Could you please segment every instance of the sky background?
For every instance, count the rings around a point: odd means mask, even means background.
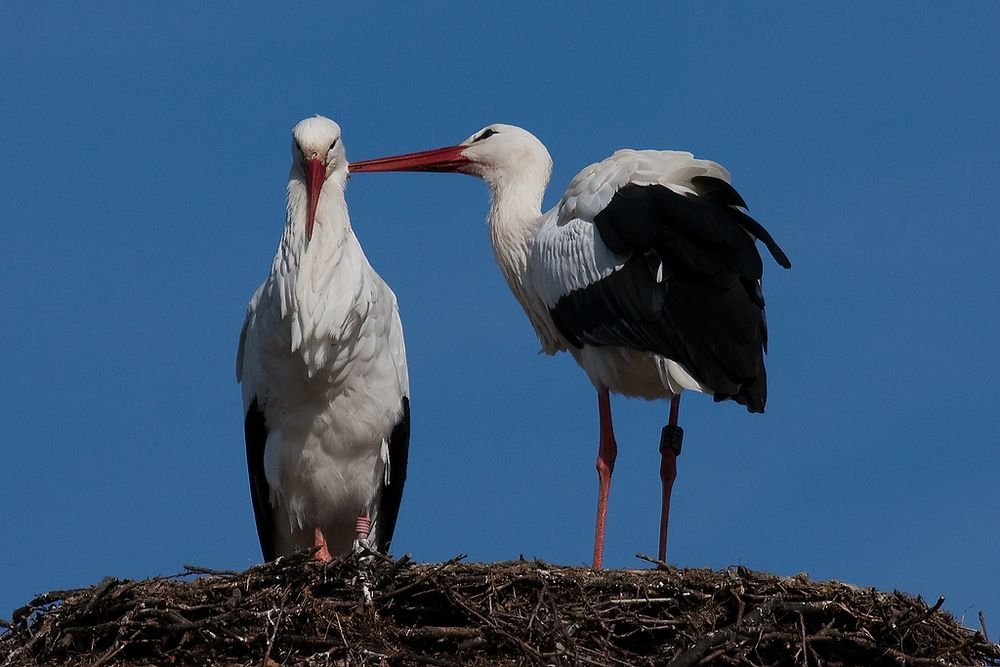
[[[997,380],[1000,376],[997,189],[1000,178],[1000,3],[968,3],[604,3],[385,3],[370,11],[324,3],[89,3],[77,6],[12,1],[0,7],[0,278],[4,324],[0,331],[0,616],[49,589],[91,585],[106,575],[135,578],[179,572],[183,563],[242,570],[260,559],[247,485],[240,394],[234,378],[234,354],[247,300],[268,270],[282,229],[291,129],[303,117],[321,113],[340,122],[350,159],[452,144],[492,121],[523,125],[546,143],[556,163],[545,206],[554,204],[575,172],[621,147],[684,149],[725,164],[752,211],[793,259],[787,272],[764,257],[771,346],[767,414],[687,393],[680,413],[686,436],[674,493],[670,561],[684,567],[746,567],[946,598],[945,607],[974,627],[979,609],[1000,633],[1000,517]],[[409,475],[393,550],[429,562],[464,553],[481,562],[534,556],[562,565],[590,560],[596,498],[597,408],[594,390],[569,356],[540,356],[533,332],[494,265],[486,229],[487,187],[469,177],[431,174],[356,175],[347,192],[354,227],[372,263],[398,295],[409,355],[413,423]],[[613,404],[619,451],[610,504],[606,565],[644,568],[632,555],[656,551],[659,488],[657,443],[668,405],[617,398]]]

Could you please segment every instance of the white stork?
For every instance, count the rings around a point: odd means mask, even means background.
[[[669,422],[660,435],[661,473],[663,488],[658,556],[665,561],[669,503],[683,431],[676,425],[681,390],[689,389],[740,402],[751,412],[764,412],[767,380],[763,361],[767,340],[761,284],[762,262],[754,240],[762,240],[780,266],[791,267],[788,259],[765,229],[745,213],[746,206],[723,167],[685,152],[621,150],[579,172],[559,203],[545,214],[540,208],[553,163],[544,145],[529,132],[514,126],[494,123],[455,146],[353,163],[350,171],[435,171],[465,173],[485,180],[490,189],[489,231],[498,265],[538,335],[544,352],[570,351],[597,389],[600,418],[599,487],[593,566],[601,567],[609,486],[617,452],[612,426],[609,392],[648,399],[671,398]]]
[[[395,295],[369,264],[352,229],[344,196],[348,167],[339,125],[320,115],[300,122],[293,130],[292,163],[287,189],[287,210],[284,230],[268,277],[251,298],[239,342],[236,371],[242,389],[249,480],[259,539],[265,561],[314,545],[321,561],[367,543],[387,552],[394,531],[405,478],[409,436],[409,388],[403,336]]]

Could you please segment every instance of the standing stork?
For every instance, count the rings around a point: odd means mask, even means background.
[[[339,125],[318,115],[300,122],[293,130],[292,163],[287,189],[286,223],[269,275],[250,300],[239,342],[235,375],[242,386],[249,481],[259,539],[265,561],[314,545],[321,561],[366,543],[387,552],[394,531],[405,478],[409,436],[409,388],[403,336],[395,295],[369,264],[352,229],[344,196],[348,167]]]
[[[571,182],[561,201],[545,214],[540,208],[553,163],[544,145],[530,133],[513,125],[493,124],[456,146],[353,163],[352,172],[401,171],[461,172],[484,179],[491,190],[489,229],[495,256],[504,277],[529,318],[547,354],[568,349],[597,389],[600,420],[598,460],[599,489],[593,567],[601,568],[608,497],[617,448],[612,426],[609,392],[648,399],[671,398],[669,419],[660,436],[661,476],[663,487],[658,557],[665,561],[670,498],[683,432],[676,424],[681,390],[689,389],[740,402],[751,412],[763,412],[766,399],[765,353],[767,338],[761,282],[762,262],[754,241],[761,240],[781,267],[790,268],[790,261],[763,227],[747,215],[745,203],[722,166],[684,152],[619,150],[610,157],[585,168]]]

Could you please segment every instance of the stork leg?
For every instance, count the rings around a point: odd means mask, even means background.
[[[605,531],[607,508],[611,479],[617,454],[617,446],[614,436],[612,424],[609,392],[607,388],[603,387],[598,389],[598,398],[600,418],[600,433],[599,452],[596,464],[599,480],[599,491],[597,511],[593,560],[593,568],[599,570],[602,566],[605,537]]]
[[[319,560],[324,562],[328,562],[332,560],[332,557],[325,539],[320,529],[317,526],[314,530],[314,546],[319,547],[319,549],[314,556]]]
[[[368,514],[361,514],[356,520],[356,540],[360,542],[368,540],[371,528],[371,521]]]
[[[361,554],[366,552],[371,548],[369,540],[371,529],[371,519],[367,513],[362,513],[356,519],[355,525],[356,537],[353,546],[354,553]]]
[[[666,558],[668,522],[672,487],[677,474],[676,463],[676,458],[680,454],[684,430],[677,426],[680,398],[679,394],[672,398],[670,407],[668,424],[662,429],[659,450],[661,454],[660,475],[662,486],[662,499],[658,557],[660,561],[665,562]]]

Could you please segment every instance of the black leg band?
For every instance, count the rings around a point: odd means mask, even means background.
[[[679,456],[681,452],[683,436],[683,429],[679,426],[667,424],[662,428],[659,449],[660,454],[664,454],[667,448],[673,451],[675,456]]]

